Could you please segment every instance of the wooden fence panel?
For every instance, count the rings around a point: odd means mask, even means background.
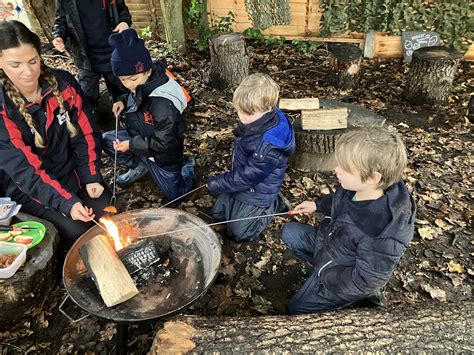
[[[315,37],[319,36],[319,31],[321,14],[319,8],[319,0],[290,0],[291,21],[290,25],[280,26],[274,26],[262,32],[264,35],[283,36],[289,39],[293,37]],[[227,16],[229,11],[232,11],[235,15],[234,31],[243,32],[245,29],[253,27],[244,5],[244,0],[207,0],[207,9],[209,13],[215,17],[222,17]]]

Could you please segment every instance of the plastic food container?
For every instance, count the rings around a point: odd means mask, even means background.
[[[22,266],[26,259],[26,255],[27,247],[26,245],[6,242],[0,242],[0,258],[5,255],[15,255],[15,257],[11,264],[7,267],[0,268],[0,278],[5,279],[10,277],[14,275],[18,269]]]

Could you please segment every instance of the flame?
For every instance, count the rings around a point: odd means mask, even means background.
[[[116,224],[111,220],[103,217],[99,221],[103,223],[105,226],[109,234],[113,239],[116,251],[121,250],[124,246],[129,244],[130,238],[127,237],[127,239],[125,245],[122,243],[118,228]]]

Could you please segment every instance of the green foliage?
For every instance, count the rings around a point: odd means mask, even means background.
[[[264,41],[264,36],[262,30],[261,30],[257,28],[248,28],[243,31],[243,34],[247,39],[262,42]]]
[[[150,25],[145,27],[144,26],[141,30],[140,28],[140,37],[144,39],[151,39],[153,36],[153,32]]]
[[[342,34],[351,31],[366,32],[370,30],[388,32],[399,35],[401,31],[413,31],[417,30],[432,31],[439,33],[442,40],[445,44],[460,50],[466,49],[468,45],[474,40],[473,27],[473,22],[468,15],[474,13],[474,2],[470,0],[447,0],[441,1],[429,0],[321,0],[320,5],[322,13],[321,28],[321,34],[326,35]]]
[[[195,25],[198,33],[198,38],[195,42],[196,48],[200,52],[208,50],[208,41],[215,34],[223,32],[232,32],[235,21],[235,14],[229,11],[227,16],[221,17],[217,17],[213,14],[210,15],[210,24],[209,26],[205,23],[204,18],[206,14],[203,0],[191,0],[189,6],[186,17],[188,23]]]
[[[304,54],[308,54],[309,55],[316,50],[318,46],[318,42],[310,41],[291,40],[291,44],[294,45],[297,49],[298,51]]]

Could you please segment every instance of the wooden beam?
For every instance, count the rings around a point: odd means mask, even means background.
[[[280,99],[279,104],[279,108],[283,110],[291,111],[310,110],[315,110],[319,109],[319,99],[317,98],[302,98],[300,99]]]
[[[103,235],[98,235],[87,242],[79,248],[79,252],[93,280],[96,285],[105,304],[109,307],[119,304],[137,295],[139,292],[125,267],[121,261],[107,237]]]
[[[304,110],[302,110],[301,115],[301,124],[303,130],[325,130],[342,129],[347,128],[348,111],[347,108],[337,108],[335,109]]]

